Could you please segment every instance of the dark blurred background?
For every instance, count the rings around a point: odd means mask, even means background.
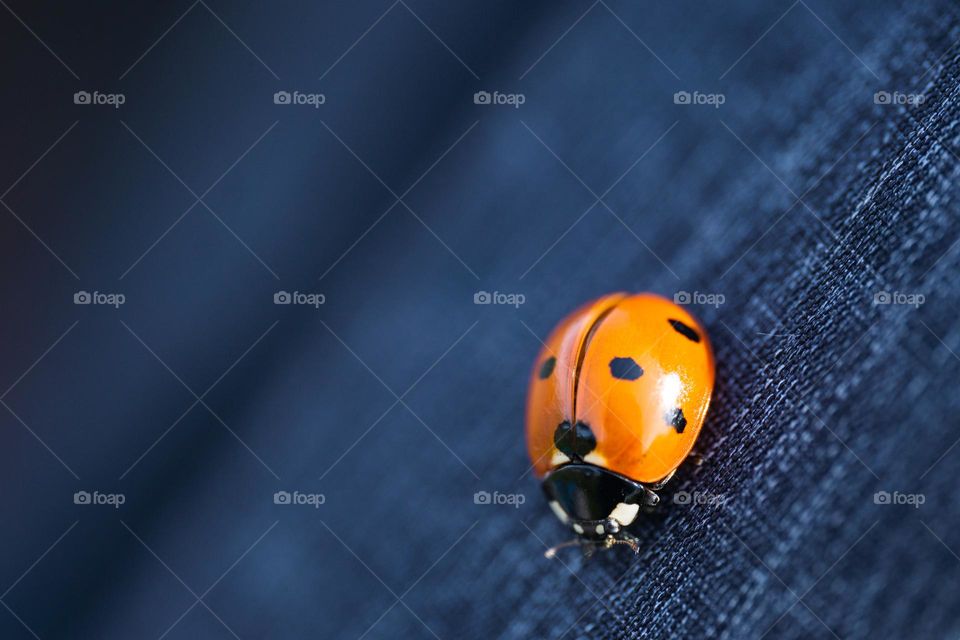
[[[375,638],[954,637],[959,633],[960,515],[956,500],[959,357],[957,71],[960,18],[952,3],[529,1],[49,3],[0,1],[0,261],[0,478],[0,638]],[[711,334],[719,368],[715,401],[700,443],[707,461],[679,471],[674,489],[724,499],[718,504],[668,504],[639,527],[643,551],[543,559],[544,547],[569,537],[543,503],[523,446],[525,380],[542,338],[575,305],[614,289],[684,296]],[[485,291],[523,304],[483,304]],[[518,504],[482,504],[483,491]]]

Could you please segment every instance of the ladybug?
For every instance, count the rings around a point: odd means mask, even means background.
[[[705,419],[714,387],[714,360],[708,336],[698,321],[685,309],[658,295],[614,293],[589,302],[566,317],[553,331],[537,359],[530,380],[526,416],[527,451],[553,513],[578,536],[546,553],[551,558],[559,547],[580,543],[588,551],[623,543],[638,551],[637,540],[625,530],[635,522],[641,508],[648,509],[660,502],[656,493],[670,478],[692,450]]]

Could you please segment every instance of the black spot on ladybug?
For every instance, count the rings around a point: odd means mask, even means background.
[[[666,422],[675,429],[677,433],[683,433],[684,429],[687,425],[687,421],[683,414],[682,409],[676,408],[666,413],[665,418]]]
[[[597,441],[591,429],[584,423],[579,421],[572,427],[569,421],[563,421],[556,429],[554,435],[554,442],[558,450],[573,460],[580,460],[597,446]]]
[[[539,372],[539,379],[546,379],[550,376],[553,371],[555,367],[556,361],[555,357],[551,356],[543,362]]]
[[[644,372],[642,368],[632,358],[626,357],[614,357],[609,364],[611,375],[615,378],[625,380],[635,380],[642,376]]]
[[[701,338],[697,331],[680,321],[675,319],[668,319],[668,321],[675,331],[676,331],[688,339],[699,344]]]

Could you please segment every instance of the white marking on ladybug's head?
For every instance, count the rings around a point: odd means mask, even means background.
[[[574,523],[572,528],[577,534],[581,534],[581,536],[584,532],[584,531],[583,527],[579,524],[578,523]]]
[[[602,455],[593,451],[583,457],[584,462],[586,462],[603,468],[607,468],[607,462],[606,458]]]
[[[571,462],[571,459],[559,450],[555,450],[551,458],[551,466],[559,466]]]
[[[569,518],[565,511],[562,508],[557,501],[551,500],[549,502],[549,506],[558,519],[564,524],[566,524],[569,522]]]
[[[622,502],[617,504],[610,514],[609,517],[618,522],[623,526],[628,526],[635,520],[639,510],[639,505],[635,504],[627,504]]]
[[[595,528],[596,533],[601,535],[604,534],[604,527],[602,524],[598,524]]]

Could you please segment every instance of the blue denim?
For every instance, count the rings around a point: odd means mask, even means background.
[[[960,515],[956,494],[960,359],[958,67],[960,12],[950,2],[648,3],[405,2],[232,5],[214,2],[118,10],[11,3],[3,18],[2,286],[3,497],[0,501],[0,638],[55,638],[945,638],[959,635]],[[708,330],[717,360],[717,387],[698,447],[704,462],[682,464],[657,509],[634,528],[641,552],[618,548],[584,558],[572,548],[547,561],[544,549],[571,537],[546,506],[526,453],[523,432],[526,383],[542,340],[561,317],[586,300],[614,290],[651,291],[686,302]],[[81,91],[125,97],[121,106],[71,101]]]

